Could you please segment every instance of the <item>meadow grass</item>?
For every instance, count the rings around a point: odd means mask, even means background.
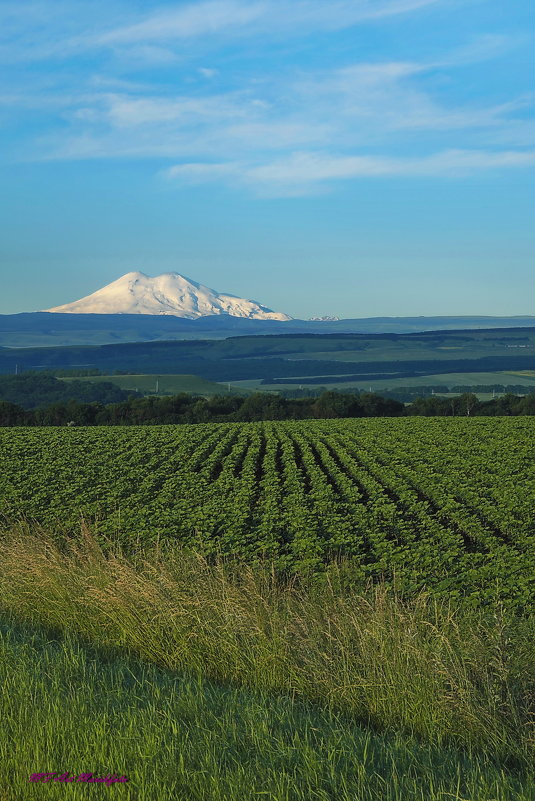
[[[396,730],[438,746],[449,744],[482,752],[506,765],[519,766],[530,764],[533,757],[534,620],[510,618],[502,608],[462,610],[422,594],[410,601],[403,601],[383,585],[363,594],[341,589],[335,578],[318,583],[281,580],[272,569],[228,562],[210,564],[201,557],[178,548],[154,549],[125,556],[116,544],[100,545],[85,526],[79,538],[58,543],[51,535],[23,524],[0,532],[0,608],[19,620],[82,636],[87,642],[119,648],[161,668],[192,673],[234,687],[285,694],[292,698],[315,702],[334,713],[341,713],[377,731]]]
[[[430,744],[392,730],[380,735],[355,723],[349,716],[295,698],[222,685],[190,673],[167,671],[116,650],[99,648],[80,641],[75,635],[18,623],[11,615],[0,617],[0,800],[11,801],[102,798],[110,793],[127,801],[245,801],[264,798],[273,801],[533,801],[533,775],[524,769],[510,770],[487,756],[471,751]],[[125,775],[129,781],[109,788],[93,784],[29,783],[31,773],[47,771],[59,774]]]

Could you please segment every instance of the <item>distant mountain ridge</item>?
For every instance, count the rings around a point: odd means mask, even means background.
[[[241,336],[281,334],[340,334],[363,333],[398,334],[437,331],[456,331],[480,329],[507,328],[517,329],[535,327],[535,316],[499,317],[482,316],[422,317],[384,317],[330,321],[308,321],[293,319],[286,321],[244,318],[223,314],[188,319],[172,315],[116,314],[91,314],[34,312],[0,316],[0,347],[85,346],[131,342],[216,339]]]
[[[176,272],[165,273],[152,278],[141,272],[130,272],[95,292],[79,300],[45,310],[50,313],[83,314],[111,314],[169,315],[192,320],[205,316],[226,315],[247,319],[287,321],[292,318],[287,314],[276,312],[254,301],[215,291]]]

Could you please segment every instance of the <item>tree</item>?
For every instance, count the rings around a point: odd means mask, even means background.
[[[358,396],[348,394],[344,394],[334,391],[324,391],[312,405],[311,410],[314,418],[322,419],[356,417],[363,416]]]
[[[15,404],[0,400],[0,426],[12,426],[23,425],[27,422],[25,413],[23,409]]]
[[[358,404],[359,408],[363,412],[360,414],[355,414],[350,416],[364,416],[368,417],[387,416],[401,416],[404,412],[404,404],[396,400],[383,397],[374,393],[362,393],[358,399]]]
[[[254,393],[244,400],[240,409],[236,412],[235,419],[239,421],[281,420],[286,418],[286,401],[278,395],[272,395],[265,393]]]

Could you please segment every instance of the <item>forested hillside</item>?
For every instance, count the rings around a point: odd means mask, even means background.
[[[340,381],[408,378],[447,373],[451,374],[502,371],[533,371],[535,367],[535,328],[453,332],[432,332],[421,334],[345,334],[237,337],[224,340],[212,340],[161,342],[139,342],[100,346],[10,349],[0,348],[0,373],[14,373],[29,370],[86,369],[113,372],[119,370],[135,373],[189,374],[213,381],[229,382],[255,379],[269,383],[281,379],[314,379],[318,384],[334,376]],[[504,380],[499,383],[514,383]]]
[[[66,403],[70,401],[76,401],[80,403],[92,403],[107,404],[120,402],[132,397],[139,397],[139,393],[131,391],[122,390],[114,384],[105,380],[94,382],[86,382],[75,380],[66,383],[50,375],[35,373],[29,373],[18,375],[0,375],[0,402],[14,404],[27,410],[59,403]]]

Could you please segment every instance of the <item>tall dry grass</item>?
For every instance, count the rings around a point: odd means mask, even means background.
[[[127,556],[116,546],[101,547],[84,525],[79,538],[60,544],[47,532],[22,524],[0,532],[0,606],[17,618],[77,633],[96,643],[123,648],[164,668],[194,671],[212,679],[312,699],[379,728],[402,729],[437,743],[450,742],[477,748],[502,759],[529,761],[533,756],[533,622],[511,620],[501,608],[468,612],[422,594],[406,603],[385,586],[372,587],[366,595],[340,591],[332,580],[319,585],[282,581],[272,569],[227,562],[210,564],[200,556],[181,550],[152,550]]]

